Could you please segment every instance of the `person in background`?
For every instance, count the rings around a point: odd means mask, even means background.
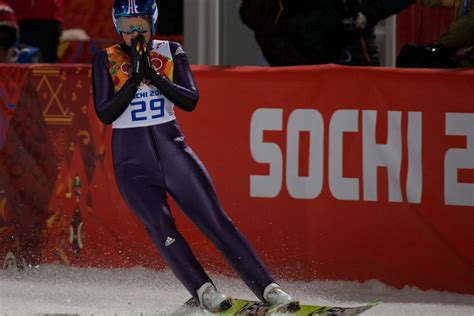
[[[57,51],[62,30],[61,25],[63,17],[64,7],[63,0],[7,0],[16,13],[20,30],[20,34],[21,42],[27,45],[39,48],[42,56],[40,61],[48,63],[53,63],[57,61]]]
[[[343,65],[366,66],[380,66],[379,50],[376,44],[375,26],[381,21],[405,9],[416,2],[416,0],[342,0],[344,11],[343,23],[349,35],[347,45],[344,49],[342,55],[339,59],[338,63]]]
[[[380,65],[378,49],[375,43],[374,27],[380,21],[400,11],[413,4],[416,0],[302,0],[298,1],[282,0],[243,0],[240,9],[240,15],[243,22],[254,31],[256,40],[260,46],[265,57],[271,66],[280,66],[336,63],[346,65],[369,65],[376,66]]]
[[[474,66],[474,0],[423,0],[423,4],[430,7],[454,7],[455,15],[454,21],[449,26],[447,30],[441,36],[437,44],[438,48],[441,46],[448,51],[448,56],[459,66],[471,67]]]
[[[192,222],[208,237],[259,299],[272,305],[287,310],[299,309],[299,302],[292,299],[274,280],[248,241],[227,215],[220,203],[210,177],[203,164],[187,144],[175,116],[174,105],[190,113],[195,107],[199,99],[199,94],[184,50],[179,43],[152,39],[158,17],[158,7],[154,0],[114,0],[113,19],[117,32],[124,41],[97,53],[92,63],[94,104],[98,118],[105,124],[112,124],[112,148],[116,180],[121,193],[128,205],[141,220],[159,252],[169,267],[194,298],[208,311],[217,312],[230,308],[233,301],[218,291],[177,228],[168,203],[170,196]]]
[[[19,37],[19,30],[16,19],[13,9],[4,2],[0,0],[0,63],[11,63],[15,62],[15,45],[17,44]]]

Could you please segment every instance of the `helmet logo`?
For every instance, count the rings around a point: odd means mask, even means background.
[[[134,14],[138,14],[136,5],[135,0],[128,0],[128,13],[129,15]]]

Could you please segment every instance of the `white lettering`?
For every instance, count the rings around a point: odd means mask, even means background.
[[[252,115],[250,138],[251,155],[256,162],[269,165],[269,175],[250,175],[250,196],[255,197],[273,198],[281,193],[284,175],[287,190],[290,196],[296,199],[315,199],[321,194],[324,184],[324,160],[328,158],[328,183],[331,194],[338,200],[358,201],[362,199],[366,201],[378,201],[378,167],[386,167],[388,176],[388,201],[393,202],[403,202],[401,187],[401,170],[403,153],[402,142],[402,112],[390,110],[387,114],[387,140],[382,145],[376,142],[377,111],[362,111],[362,179],[344,177],[344,165],[355,165],[343,162],[347,160],[361,159],[348,152],[344,152],[344,133],[359,133],[359,110],[338,110],[332,115],[329,126],[329,152],[325,156],[325,123],[320,112],[313,109],[296,109],[290,114],[287,125],[286,152],[284,157],[280,145],[273,143],[264,143],[263,138],[264,131],[283,131],[283,109],[259,109]],[[406,156],[407,157],[406,190],[407,202],[421,204],[423,184],[422,143],[422,112],[408,112]],[[468,122],[450,131],[456,135],[471,135],[467,150],[452,150],[447,153],[446,164],[451,167],[448,172],[452,181],[469,192],[461,190],[455,194],[467,195],[471,204],[473,185],[457,183],[456,170],[460,168],[473,168],[474,136],[468,132]],[[306,152],[300,149],[301,132],[310,132],[308,175],[299,176],[301,154]],[[459,154],[468,162],[458,164]],[[363,185],[363,197],[361,191],[360,181]],[[457,187],[451,184],[450,188]]]
[[[312,199],[318,197],[321,192],[323,184],[324,140],[324,122],[320,113],[316,110],[307,110],[302,109],[291,112],[288,123],[287,140],[286,181],[289,194],[293,197],[299,199]],[[306,131],[310,132],[309,168],[309,175],[305,177],[298,176],[299,164],[300,148],[299,144],[301,131]]]
[[[422,173],[423,169],[422,162],[422,112],[408,112],[408,131],[407,135],[408,149],[408,166],[406,188],[408,203],[421,203],[423,183]]]
[[[339,200],[353,200],[355,201],[360,199],[359,190],[359,179],[345,178],[343,176],[343,161],[344,157],[343,148],[343,136],[344,132],[358,132],[358,119],[359,115],[357,110],[338,110],[332,116],[330,124],[329,139],[330,139],[329,146],[329,185],[332,195]],[[352,159],[349,155],[346,159]]]
[[[458,182],[458,169],[474,169],[474,114],[470,113],[446,113],[446,135],[463,136],[467,138],[467,145],[465,149],[449,149],[445,156],[445,168],[444,172],[445,178],[445,185],[444,189],[445,197],[445,203],[448,205],[453,205],[474,206],[474,184]]]
[[[376,131],[377,111],[363,111],[363,172],[364,194],[364,200],[369,201],[377,201],[377,167],[387,167],[388,171],[389,201],[394,202],[402,202],[402,198],[400,186],[400,174],[402,158],[401,131],[401,112],[388,111],[388,135],[387,144],[376,144]]]
[[[265,130],[274,131],[282,131],[283,109],[258,109],[253,115],[251,120],[250,147],[252,157],[256,162],[270,164],[270,170],[269,175],[250,175],[250,197],[263,197],[270,198],[275,197],[281,192],[283,173],[283,159],[280,147],[276,144],[263,142],[263,133]]]

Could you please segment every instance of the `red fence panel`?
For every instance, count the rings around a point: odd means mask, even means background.
[[[412,70],[328,66],[279,68],[193,68],[202,97],[194,113],[177,112],[178,118],[190,145],[207,166],[226,211],[252,243],[275,274],[295,279],[380,280],[397,288],[406,285],[474,294],[474,200],[474,151],[473,70]],[[45,65],[28,67],[0,66],[0,83],[2,119],[0,126],[6,135],[0,154],[0,259],[10,255],[31,264],[58,263],[77,266],[116,267],[143,266],[161,268],[163,264],[140,224],[123,202],[116,187],[112,168],[110,145],[111,128],[98,122],[92,105],[91,68],[85,65]],[[173,206],[178,225],[205,266],[210,269],[226,273],[230,271],[214,248]]]

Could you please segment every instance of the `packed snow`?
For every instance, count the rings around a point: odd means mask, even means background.
[[[191,297],[169,270],[159,271],[140,268],[112,270],[71,268],[62,266],[47,265],[18,271],[0,270],[0,315],[50,315],[54,314],[101,315],[201,315],[201,311],[184,308],[182,304]],[[303,303],[312,304],[346,306],[359,305],[375,299],[382,299],[383,303],[362,315],[474,315],[474,295],[465,295],[435,291],[425,291],[412,287],[407,287],[399,290],[374,280],[362,283],[345,281],[328,281],[318,280],[310,282],[278,280],[284,288]],[[217,275],[212,275],[214,281],[220,290],[234,297],[256,299],[241,280]]]

